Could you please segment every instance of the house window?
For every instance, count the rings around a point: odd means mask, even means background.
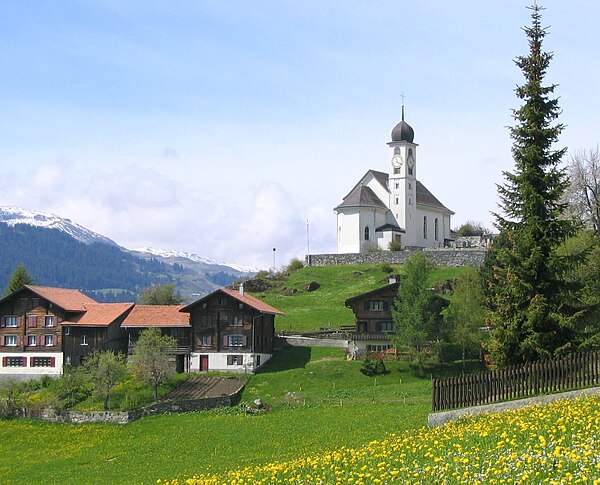
[[[424,216],[423,221],[423,238],[426,239],[427,239],[427,216]]]
[[[212,339],[210,334],[205,334],[200,336],[200,346],[204,347],[208,347],[212,345]]]
[[[369,311],[383,311],[384,309],[384,302],[382,301],[369,301],[369,305],[368,307]]]
[[[88,345],[88,341],[87,336],[86,334],[82,334],[80,338],[80,345],[85,346],[87,346]]]
[[[227,365],[243,365],[243,355],[228,355],[227,358]]]
[[[16,316],[5,316],[4,318],[5,326],[8,327],[18,327],[18,317]]]
[[[388,350],[392,348],[393,347],[392,345],[382,344],[369,344],[366,346],[368,352],[376,352]]]
[[[239,303],[238,305],[238,309],[242,310],[244,307],[243,303]]]
[[[27,315],[26,320],[27,318],[27,326],[31,328],[37,326],[37,315]]]
[[[434,230],[435,240],[438,241],[439,239],[439,222],[438,218],[435,218],[434,225]]]
[[[376,327],[377,331],[387,333],[394,332],[394,322],[392,321],[388,321],[384,322],[377,322]]]
[[[23,311],[28,309],[28,307],[29,303],[30,303],[28,298],[20,298],[17,306],[19,311]]]
[[[48,315],[44,317],[44,326],[47,327],[53,327],[55,323],[54,316]]]
[[[221,297],[220,300],[220,306],[226,306],[228,303],[228,299],[225,297]]]
[[[243,315],[231,315],[230,318],[230,325],[233,326],[242,326],[243,324]]]
[[[132,337],[131,333],[128,333],[128,346],[131,347],[134,345],[134,341]]]
[[[17,346],[17,336],[15,335],[5,335],[4,338],[4,346]]]
[[[227,337],[228,346],[243,346],[243,336],[241,335],[231,335]]]
[[[4,365],[7,367],[23,367],[25,364],[25,358],[23,357],[5,357],[4,361]]]
[[[369,227],[367,227],[369,226],[365,227],[364,234],[364,240],[367,241],[369,240]]]
[[[202,305],[203,310],[204,309],[207,309],[208,306],[206,302],[205,301]]]
[[[37,346],[37,336],[35,335],[28,335],[28,338],[27,345],[31,347],[36,346]]]
[[[54,358],[52,357],[33,357],[32,362],[32,366],[35,367],[53,367],[54,365]]]
[[[44,335],[44,345],[47,346],[53,346],[54,344],[54,335]]]

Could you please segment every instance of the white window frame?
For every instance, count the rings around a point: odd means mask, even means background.
[[[384,311],[384,302],[381,300],[370,300],[369,303],[369,311]]]
[[[51,347],[55,345],[54,340],[54,335],[52,334],[45,334],[44,337],[44,346]]]
[[[27,346],[29,347],[33,347],[37,346],[37,335],[28,335],[27,338],[28,338],[27,342]]]
[[[10,328],[14,328],[18,327],[18,316],[14,315],[10,315],[3,317],[5,318],[4,323],[5,323],[5,327]],[[8,323],[11,322],[11,324]]]
[[[4,335],[4,341],[3,339],[4,346],[11,347],[16,347],[17,345],[17,335]]]
[[[243,347],[243,335],[239,335],[237,334],[235,335],[228,335],[228,340],[227,338],[228,346],[231,347]],[[236,342],[240,341],[239,342],[239,343]]]
[[[44,327],[54,327],[55,325],[55,316],[51,315],[45,315],[44,318]]]

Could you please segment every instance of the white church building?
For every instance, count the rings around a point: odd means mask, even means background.
[[[390,147],[390,168],[388,173],[372,170],[368,171],[334,210],[337,215],[337,250],[339,254],[348,253],[358,253],[374,250],[388,250],[391,242],[399,243],[401,248],[430,248],[443,247],[450,239],[451,217],[454,213],[442,204],[417,178],[418,159],[417,154],[417,145],[414,141],[414,130],[404,120],[404,108],[402,108],[402,120],[392,130],[391,141],[386,144]]]

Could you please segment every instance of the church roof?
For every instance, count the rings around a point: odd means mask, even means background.
[[[388,208],[375,193],[371,188],[362,184],[358,184],[354,188],[343,200],[341,204],[337,206],[334,210],[345,207],[380,207],[386,209]]]
[[[389,192],[388,181],[389,177],[388,173],[376,171],[374,170],[369,170],[366,174],[371,173],[376,180]]]
[[[453,214],[453,212],[446,207],[420,182],[418,180],[416,183],[416,201],[418,205],[423,205],[443,210],[449,212]]]
[[[376,228],[376,232],[385,232],[389,231],[394,232],[398,232],[405,233],[405,230],[400,228],[399,226],[394,224],[388,223]]]

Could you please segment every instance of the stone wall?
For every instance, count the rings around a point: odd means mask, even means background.
[[[276,338],[279,340],[279,345],[285,345],[301,347],[324,347],[347,348],[350,342],[348,339],[342,339],[330,338],[308,337],[300,335],[281,335]]]
[[[466,249],[444,248],[442,249],[419,249],[396,251],[378,251],[363,253],[331,254],[320,254],[307,256],[305,261],[308,266],[327,266],[347,264],[357,264],[368,263],[377,264],[385,262],[391,264],[405,264],[415,251],[422,251],[425,256],[433,263],[440,266],[451,266],[455,267],[470,266],[482,266],[486,252],[486,249]]]
[[[168,413],[180,413],[211,409],[218,407],[232,406],[238,403],[241,392],[241,388],[237,393],[227,396],[191,400],[169,401],[156,403],[145,407],[129,411],[118,412],[110,411],[95,411],[91,412],[71,411],[54,411],[49,409],[41,411],[31,412],[27,413],[27,417],[57,422],[78,423],[110,423],[125,424],[139,419],[145,416]]]

